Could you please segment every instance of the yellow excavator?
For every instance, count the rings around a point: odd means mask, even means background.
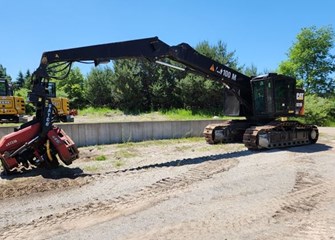
[[[11,122],[18,123],[20,119],[21,116],[25,114],[25,103],[23,97],[13,96],[13,92],[12,85],[6,80],[8,79],[1,78],[0,81],[0,122],[3,123]]]
[[[12,85],[6,79],[2,78],[0,80],[0,123],[14,123],[25,122],[28,120],[23,116],[26,114],[25,101],[23,97],[15,96],[14,97]],[[70,112],[69,103],[69,99],[62,97],[56,97],[56,84],[53,82],[48,82],[48,88],[49,96],[52,100],[52,104],[54,105],[58,112],[59,120],[63,122],[73,122],[74,120],[73,116]]]
[[[74,118],[72,114],[70,113],[69,100],[68,98],[61,97],[57,97],[56,94],[56,83],[54,82],[49,82],[48,85],[48,97],[52,98],[51,99],[52,104],[55,106],[58,112],[58,117],[60,121],[65,122],[74,122]]]

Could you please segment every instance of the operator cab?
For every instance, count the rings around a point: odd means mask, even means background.
[[[253,109],[255,117],[264,118],[275,118],[280,117],[295,116],[296,101],[295,97],[296,87],[295,85],[296,83],[295,79],[290,77],[274,73],[270,73],[268,74],[255,77],[251,80],[252,95]]]

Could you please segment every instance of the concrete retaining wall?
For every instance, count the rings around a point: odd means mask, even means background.
[[[77,123],[58,124],[74,141],[79,147],[84,146],[107,144],[115,143],[143,141],[148,140],[169,139],[173,138],[194,137],[202,136],[205,126],[211,123],[223,122],[220,120],[198,120],[194,121],[161,121],[139,122],[120,122],[98,123]],[[0,134],[1,137],[9,133],[13,132],[13,127],[0,127]]]

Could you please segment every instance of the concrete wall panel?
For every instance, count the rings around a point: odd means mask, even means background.
[[[149,140],[168,139],[175,138],[194,137],[198,137],[202,136],[205,126],[211,123],[218,123],[222,121],[218,120],[198,120],[196,121],[169,121],[123,122],[95,123],[77,123],[58,124],[74,141],[79,147],[84,146],[107,144],[126,142],[133,142]],[[14,127],[0,127],[0,137],[8,134],[14,131]]]

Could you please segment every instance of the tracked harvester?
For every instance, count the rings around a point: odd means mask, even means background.
[[[58,117],[57,109],[52,103],[48,88],[50,79],[55,78],[51,75],[58,69],[70,70],[73,62],[82,62],[89,61],[97,65],[111,60],[137,58],[144,58],[150,61],[204,76],[214,81],[218,81],[226,86],[224,111],[227,115],[238,116],[244,116],[245,120],[228,121],[207,126],[203,132],[208,143],[243,142],[248,149],[276,148],[315,143],[318,138],[318,130],[316,126],[302,124],[296,121],[278,121],[280,117],[303,115],[304,104],[304,91],[296,88],[296,82],[293,78],[277,74],[269,74],[252,78],[236,71],[201,54],[185,43],[174,46],[170,46],[156,37],[150,38],[60,50],[43,52],[40,64],[32,76],[32,89],[29,95],[29,99],[36,107],[35,119],[16,128],[14,132],[3,137],[0,141],[0,158],[5,172],[10,173],[18,168],[45,167],[49,168],[58,166],[60,160],[67,165],[77,158],[79,154],[76,144],[72,140],[62,129],[53,125]],[[178,66],[170,63],[177,62]],[[171,60],[168,64],[165,59]]]
[[[241,91],[237,89],[239,97],[235,95],[226,94],[226,99],[225,110],[227,115],[236,116],[244,116],[246,120],[237,120],[227,121],[217,124],[211,124],[205,127],[204,134],[207,142],[211,144],[234,142],[243,142],[248,149],[266,149],[286,147],[310,144],[317,142],[319,133],[317,127],[313,125],[303,124],[297,121],[286,121],[287,117],[300,116],[304,116],[304,90],[296,88],[296,80],[290,77],[274,73],[267,74],[251,78],[242,75],[240,84],[249,83],[243,87],[248,90]],[[239,102],[235,100],[242,98]]]

